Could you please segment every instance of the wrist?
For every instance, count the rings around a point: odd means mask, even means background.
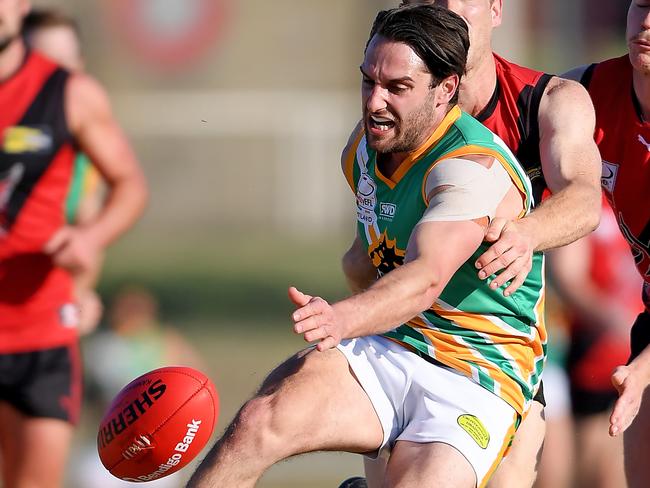
[[[88,244],[96,249],[104,249],[108,244],[108,240],[102,231],[101,227],[95,223],[85,226],[79,228],[79,231],[83,237],[84,241]]]
[[[631,369],[635,376],[639,378],[642,383],[644,387],[650,384],[650,346],[646,346],[646,348],[629,364],[629,368]]]
[[[520,234],[526,237],[533,251],[542,251],[542,244],[541,233],[539,230],[539,224],[534,214],[530,214],[516,222],[516,225]]]
[[[353,312],[354,306],[352,303],[357,295],[349,298],[335,303],[331,306],[335,314],[340,330],[342,339],[347,339],[357,337],[364,334],[357,332],[354,326],[354,321],[350,319],[356,316]]]

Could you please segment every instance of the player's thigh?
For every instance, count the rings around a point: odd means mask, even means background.
[[[379,448],[383,438],[383,431],[376,413],[366,393],[354,376],[344,355],[337,349],[320,352],[312,349],[295,355],[273,371],[264,382],[255,398],[248,403],[243,412],[244,418],[252,414],[258,416],[252,423],[260,422],[277,438],[283,439],[288,454],[325,449],[344,450],[354,452],[366,452]]]
[[[628,488],[638,488],[647,487],[650,476],[650,462],[648,462],[648,454],[650,451],[650,390],[646,388],[639,412],[633,422],[624,434],[624,459],[626,475],[628,483]]]
[[[383,488],[434,488],[438,487],[455,488],[474,488],[476,484],[476,476],[472,466],[462,454],[455,448],[447,444],[438,442],[430,443],[418,443],[407,441],[398,441],[392,451],[387,467]]]
[[[492,477],[488,485],[489,488],[521,488],[532,487],[536,477],[537,467],[541,454],[545,430],[545,424],[543,411],[544,407],[539,402],[533,402],[528,413],[517,430],[511,447],[507,455],[503,460]]]
[[[31,417],[25,415],[6,402],[0,402],[0,444],[2,448],[3,470],[7,484],[6,488],[14,486],[32,486],[40,488],[59,487],[62,483],[71,440],[73,432],[73,426],[69,423],[60,419]]]

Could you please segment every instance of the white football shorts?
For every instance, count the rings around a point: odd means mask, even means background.
[[[367,455],[372,459],[380,456],[385,457],[396,442],[401,440],[422,443],[442,442],[456,448],[471,464],[475,472],[478,486],[484,486],[509,448],[518,423],[518,414],[508,403],[459,372],[427,361],[393,341],[381,336],[369,336],[342,341],[338,348],[346,357],[352,370],[371,401],[382,425],[384,434],[383,442],[379,450]]]

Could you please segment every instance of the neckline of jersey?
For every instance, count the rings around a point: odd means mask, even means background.
[[[377,157],[375,153],[375,175],[392,190],[408,172],[420,159],[426,151],[437,144],[441,140],[451,127],[460,117],[462,112],[459,106],[455,105],[445,116],[438,126],[424,143],[420,147],[409,153],[406,159],[402,161],[390,178],[381,173],[377,163]]]

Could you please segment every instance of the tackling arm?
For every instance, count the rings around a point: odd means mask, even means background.
[[[553,195],[545,201],[521,223],[530,226],[530,233],[535,236],[535,250],[542,251],[566,245],[593,231],[599,223],[601,207],[601,161],[599,152],[593,137],[595,126],[595,118],[593,106],[586,90],[576,82],[559,79],[556,84],[548,88],[548,95],[542,99],[539,112],[540,134],[540,153],[543,171],[547,184]]]
[[[576,82],[555,78],[549,85],[541,102],[539,113],[540,141],[540,153],[543,172],[548,186],[553,194],[526,217],[516,222],[503,219],[495,219],[486,235],[486,239],[495,243],[478,259],[476,264],[481,279],[503,270],[491,283],[492,288],[497,288],[512,280],[503,293],[507,295],[515,291],[524,281],[531,268],[532,252],[546,250],[568,244],[594,230],[599,223],[601,190],[600,185],[601,163],[600,156],[594,140],[595,117],[592,103],[585,89]]]

